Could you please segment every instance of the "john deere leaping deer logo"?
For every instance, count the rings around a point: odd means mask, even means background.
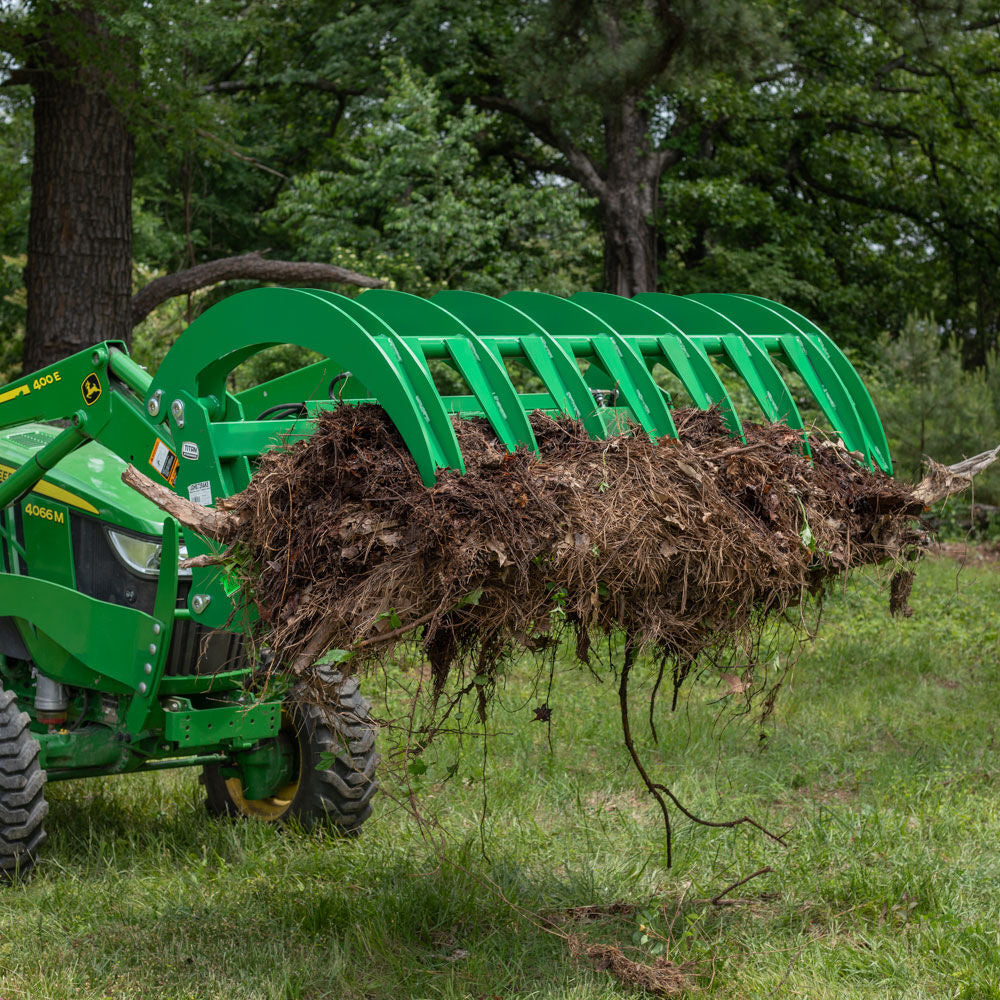
[[[84,380],[81,387],[82,392],[85,403],[89,406],[96,402],[100,397],[102,393],[102,389],[99,377],[94,373],[90,373]]]

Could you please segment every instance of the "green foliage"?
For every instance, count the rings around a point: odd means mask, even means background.
[[[565,293],[594,284],[595,239],[588,229],[586,214],[590,206],[571,186],[549,182],[520,184],[503,162],[483,162],[475,140],[493,127],[492,117],[467,105],[452,115],[433,82],[401,63],[387,70],[388,92],[383,100],[370,104],[343,154],[343,169],[313,171],[298,178],[280,197],[270,218],[307,258],[350,263],[366,272],[389,278],[398,289],[426,295],[444,287],[461,287],[493,294],[524,286]]]
[[[897,475],[913,479],[919,478],[922,461],[928,456],[946,465],[1000,444],[1000,422],[997,415],[997,403],[992,390],[996,382],[994,372],[984,369],[966,370],[962,368],[961,350],[954,335],[946,335],[930,319],[911,316],[897,339],[881,341],[881,382],[869,377],[872,393],[887,433]],[[1000,477],[992,469],[977,480],[976,495],[982,501],[995,503],[1000,496]]]
[[[23,280],[23,271],[26,263],[27,233],[31,164],[29,155],[32,133],[30,106],[23,93],[4,96],[0,90],[0,384],[5,384],[20,373],[26,308]]]

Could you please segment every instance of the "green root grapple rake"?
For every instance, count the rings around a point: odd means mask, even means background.
[[[742,418],[782,421],[800,431],[808,455],[809,433],[783,369],[860,462],[892,472],[886,439],[871,398],[849,361],[826,335],[791,309],[750,295],[578,294],[569,299],[518,291],[499,298],[448,290],[428,300],[381,289],[350,298],[322,291],[267,288],[234,295],[207,311],[181,335],[153,376],[135,363],[122,343],[105,341],[0,390],[0,872],[30,868],[43,837],[43,781],[190,765],[201,765],[209,808],[218,813],[329,822],[351,833],[367,818],[374,786],[374,733],[357,685],[326,668],[342,694],[335,721],[291,694],[281,701],[246,684],[254,669],[232,613],[238,596],[219,568],[179,569],[179,558],[209,551],[209,544],[120,483],[128,462],[187,498],[207,506],[246,487],[262,451],[309,434],[318,411],[363,400],[379,403],[395,423],[428,487],[440,468],[464,469],[452,419],[484,416],[507,448],[537,448],[528,416],[535,409],[579,419],[594,438],[638,426],[655,440],[677,436],[672,410],[678,398],[703,409],[717,406],[734,438],[743,437]],[[312,349],[322,360],[238,394],[228,390],[232,370],[262,350],[285,343]],[[739,413],[728,388],[739,380],[761,413]],[[516,365],[538,391],[518,392],[508,372]],[[437,386],[445,367],[461,391],[445,394]]]

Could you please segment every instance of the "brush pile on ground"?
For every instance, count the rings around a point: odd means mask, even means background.
[[[467,474],[442,471],[434,488],[424,488],[400,435],[380,407],[365,404],[324,412],[309,439],[264,456],[248,490],[218,504],[226,513],[221,541],[236,545],[245,586],[259,613],[260,636],[278,655],[277,667],[302,675],[329,648],[350,651],[350,667],[361,670],[389,655],[399,641],[416,641],[422,646],[439,690],[456,665],[488,679],[508,652],[544,647],[560,623],[575,629],[579,657],[586,660],[592,636],[622,630],[636,648],[651,648],[675,663],[675,680],[705,651],[746,644],[762,623],[848,568],[901,558],[920,540],[912,518],[924,508],[909,486],[861,467],[842,445],[814,437],[812,464],[800,453],[801,436],[783,425],[748,426],[746,445],[728,435],[716,412],[676,411],[680,438],[655,445],[641,433],[591,441],[579,423],[535,414],[531,420],[541,453],[507,452],[484,420],[455,420]]]

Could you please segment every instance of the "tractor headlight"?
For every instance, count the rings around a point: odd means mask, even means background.
[[[108,529],[107,534],[112,547],[122,563],[134,572],[147,577],[158,577],[160,573],[162,545],[157,540],[147,537],[134,535]],[[181,543],[179,547],[179,559],[186,559],[188,554],[186,545]],[[191,577],[191,569],[177,568],[178,577]]]

